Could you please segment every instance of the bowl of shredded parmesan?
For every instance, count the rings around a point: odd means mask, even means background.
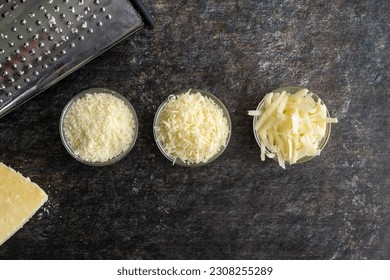
[[[329,139],[331,128],[331,123],[338,123],[337,118],[331,118],[328,109],[321,99],[315,94],[304,88],[293,86],[279,88],[267,94],[259,104],[256,110],[252,110],[248,111],[248,115],[253,116],[253,130],[255,138],[260,148],[260,159],[264,161],[266,156],[273,159],[277,160],[280,166],[285,169],[286,164],[293,164],[305,162],[320,154]]]
[[[229,142],[231,133],[231,120],[228,111],[222,102],[212,94],[202,90],[191,89],[171,95],[161,104],[156,113],[153,126],[154,137],[157,145],[163,155],[175,164],[182,166],[189,167],[201,166],[211,162],[217,158],[223,153]]]
[[[126,156],[134,146],[138,132],[138,122],[136,113],[133,107],[125,97],[118,93],[109,89],[101,88],[92,88],[75,95],[67,104],[63,110],[60,121],[60,134],[63,145],[69,153],[73,157],[80,162],[92,166],[106,166],[117,162]]]

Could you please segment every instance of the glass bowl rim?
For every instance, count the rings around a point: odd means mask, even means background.
[[[119,161],[129,154],[133,148],[136,142],[138,135],[139,127],[138,118],[135,109],[127,98],[115,91],[107,88],[89,88],[78,93],[71,98],[64,107],[61,114],[59,127],[60,133],[60,137],[64,147],[71,156],[79,162],[89,166],[98,167],[106,166],[111,165]],[[64,120],[67,113],[76,100],[82,98],[88,94],[93,94],[98,93],[110,94],[114,96],[123,101],[130,111],[133,117],[134,121],[134,135],[132,140],[128,148],[116,156],[106,161],[101,162],[99,161],[94,162],[86,160],[75,154],[71,146],[68,142],[65,135],[64,128]]]
[[[177,91],[173,94],[171,94],[166,98],[163,101],[159,106],[155,114],[153,124],[153,135],[157,146],[162,154],[175,165],[178,165],[184,167],[196,167],[203,166],[210,163],[215,160],[220,156],[221,156],[226,149],[230,141],[231,136],[232,132],[232,124],[229,112],[223,102],[213,94],[207,91],[194,88],[187,90],[183,90]],[[206,162],[194,163],[189,164],[183,161],[179,158],[175,158],[170,154],[165,151],[161,142],[158,138],[156,130],[156,126],[162,111],[164,107],[167,103],[170,100],[171,96],[178,96],[187,92],[194,93],[194,94],[199,92],[202,95],[208,97],[216,103],[216,105],[222,109],[224,117],[226,117],[228,124],[229,131],[226,140],[225,145],[214,155]]]

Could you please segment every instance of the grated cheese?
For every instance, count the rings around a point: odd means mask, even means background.
[[[306,89],[302,89],[293,94],[284,91],[280,93],[270,93],[265,96],[263,104],[259,110],[254,110],[248,111],[248,115],[254,116],[257,120],[255,123],[254,128],[260,141],[261,160],[265,161],[265,156],[272,158],[276,156],[280,166],[285,169],[285,162],[292,164],[305,157],[316,156],[320,154],[320,149],[319,145],[325,136],[327,123],[337,123],[337,118],[328,118],[325,104],[319,99],[315,101],[312,94]]]
[[[170,155],[176,160],[177,158],[187,164],[193,164],[204,163],[209,160],[226,146],[229,133],[228,119],[224,116],[223,110],[210,98],[199,93],[192,93],[188,92],[178,95],[171,95],[161,111],[155,128],[158,140],[162,145],[165,152]]]
[[[123,101],[111,94],[105,93],[94,93],[87,94],[83,97],[75,101],[70,107],[64,119],[64,134],[70,146],[76,155],[89,162],[105,162],[120,154],[128,148],[132,142],[135,135],[135,121],[132,113]]]

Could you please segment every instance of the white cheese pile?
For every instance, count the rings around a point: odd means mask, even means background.
[[[89,162],[104,162],[111,159],[125,151],[131,144],[135,135],[135,121],[132,113],[123,101],[111,94],[105,93],[94,93],[87,94],[73,103],[68,110],[64,119],[64,133],[68,143],[76,155]]]
[[[156,133],[158,140],[162,145],[165,152],[173,157],[175,162],[177,158],[187,164],[192,164],[205,163],[222,149],[227,143],[228,136],[230,132],[227,119],[224,115],[223,110],[211,99],[199,93],[192,93],[188,92],[178,95],[171,95],[163,107],[155,126]]]
[[[280,93],[275,93],[271,92],[264,97],[264,101],[259,110],[248,111],[248,115],[254,116],[256,120],[254,128],[261,143],[261,159],[265,161],[265,155],[270,158],[277,157],[280,166],[285,169],[285,162],[292,164],[305,157],[316,156],[320,154],[320,149],[319,145],[326,135],[326,129],[327,123],[337,123],[337,119],[328,117],[325,104],[319,99],[315,101],[312,94],[306,89],[302,89],[293,94],[284,91]]]

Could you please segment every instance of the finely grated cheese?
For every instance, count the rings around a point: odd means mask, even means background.
[[[83,97],[75,101],[70,107],[64,119],[64,133],[68,143],[76,155],[89,162],[104,162],[111,159],[120,154],[128,148],[132,142],[135,135],[135,121],[132,113],[123,101],[111,94],[105,93],[94,93],[87,94]]]
[[[188,92],[178,95],[171,95],[168,100],[164,105],[161,111],[155,128],[158,140],[162,145],[165,152],[170,155],[176,160],[177,158],[187,164],[192,164],[205,163],[220,151],[227,143],[228,136],[230,132],[227,119],[224,115],[223,110],[210,98],[199,93],[192,93]]]
[[[280,93],[270,93],[265,96],[263,104],[259,110],[248,111],[248,114],[257,118],[254,128],[260,141],[261,159],[265,161],[265,156],[272,158],[277,157],[280,167],[285,168],[285,162],[292,164],[305,157],[316,156],[320,154],[320,144],[325,136],[327,123],[337,123],[337,118],[328,118],[325,104],[319,99],[315,101],[312,94],[306,89],[302,89],[293,94],[284,91]]]

